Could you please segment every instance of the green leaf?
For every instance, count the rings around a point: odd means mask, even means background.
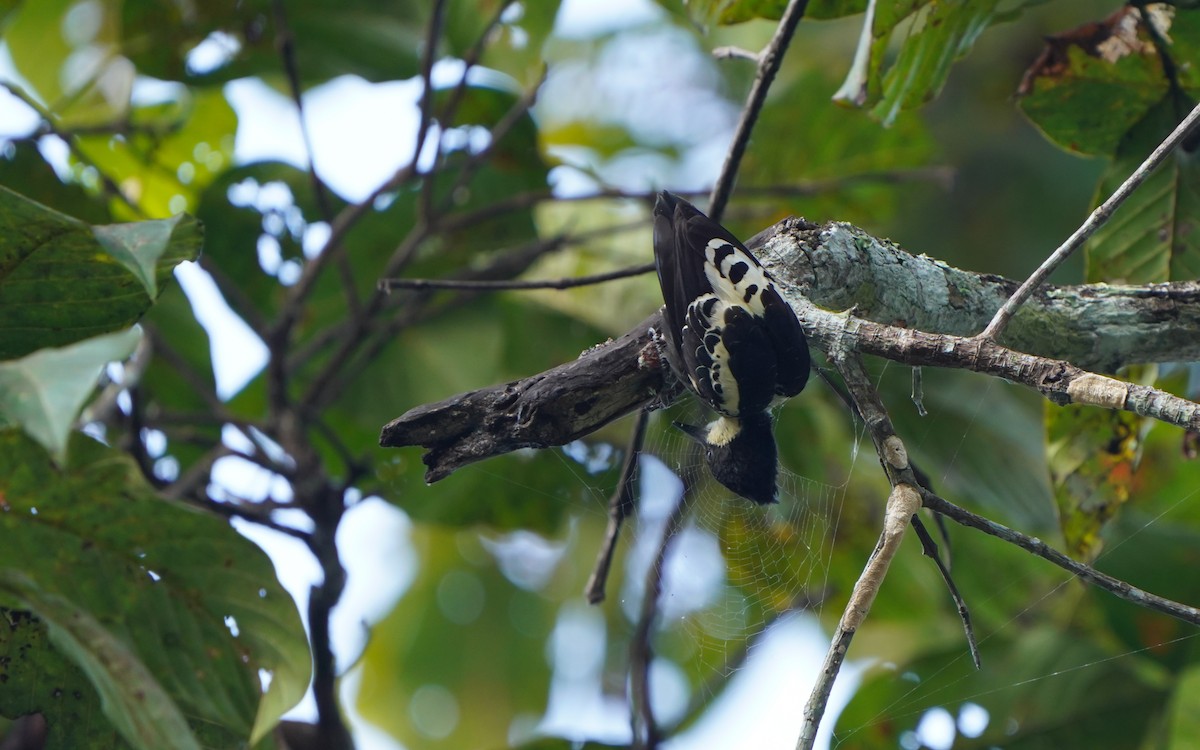
[[[1168,738],[1163,746],[1171,750],[1184,750],[1190,747],[1200,735],[1200,666],[1194,666],[1181,675],[1167,710],[1166,725],[1164,736]]]
[[[59,470],[41,448],[15,430],[0,432],[0,539],[0,569],[20,569],[43,598],[54,597],[87,614],[142,662],[186,716],[193,729],[207,744],[227,748],[247,739],[253,744],[274,726],[282,714],[300,699],[309,682],[309,653],[295,604],[275,579],[271,562],[259,548],[236,532],[224,519],[156,497],[128,457],[80,435],[71,445],[69,465]],[[272,676],[267,695],[261,695],[260,670]]]
[[[42,156],[35,143],[27,141],[10,142],[4,148],[0,148],[0,184],[17,190],[26,198],[47,206],[54,206],[58,211],[93,224],[104,224],[112,221],[107,198],[91,194],[78,184],[62,182],[55,172]]]
[[[686,3],[690,16],[703,24],[715,23],[726,24],[735,24],[757,19],[779,20],[788,4],[787,0],[703,0]],[[812,19],[825,19],[838,18],[863,12],[867,4],[867,0],[813,0],[805,9],[805,17]]]
[[[288,4],[286,9],[291,41],[299,59],[298,72],[305,90],[341,75],[356,75],[373,82],[408,79],[419,73],[420,54],[427,27],[428,4],[414,0],[347,0],[331,7],[325,0],[299,0]],[[256,0],[237,13],[211,11],[213,28],[234,36],[236,51],[231,60],[214,70],[201,72],[187,71],[184,79],[193,84],[210,85],[250,76],[277,78],[280,70],[280,59],[270,3]],[[159,44],[157,30],[164,26],[159,4],[151,0],[137,0],[140,10],[136,32],[145,46]],[[182,67],[181,57],[207,33],[199,30],[180,46],[175,58],[160,62],[177,70]],[[188,15],[200,11],[189,7]]]
[[[998,0],[978,0],[964,3],[946,2],[882,3],[873,28],[874,41],[871,46],[872,78],[878,77],[888,45],[900,22],[911,12],[913,17],[912,26],[902,44],[898,55],[882,79],[882,94],[871,113],[886,125],[892,125],[902,111],[916,108],[937,95],[945,83],[954,62],[968,52],[980,34],[996,19]]]
[[[489,32],[480,63],[485,67],[507,74],[524,86],[529,87],[537,84],[546,65],[546,44],[552,33],[561,2],[557,0],[542,0],[535,4],[513,4],[506,7],[502,22],[489,31],[486,25],[503,6],[495,0],[460,0],[447,5],[445,38],[449,54],[460,59],[467,57],[485,31]]]
[[[123,750],[128,747],[114,729],[101,730],[106,721],[98,695],[82,670],[49,645],[47,624],[28,611],[0,607],[0,715],[12,719],[34,713],[41,713],[47,721],[46,747],[87,747],[93,750]]]
[[[213,88],[186,92],[176,100],[138,108],[131,113],[131,133],[120,138],[105,134],[79,136],[74,141],[81,160],[74,163],[79,179],[85,179],[90,169],[121,176],[122,190],[130,196],[144,214],[153,217],[167,217],[195,208],[198,193],[232,162],[237,123],[236,114],[221,90]],[[113,211],[129,216],[131,211],[121,201],[113,201]]]
[[[61,346],[107,332],[129,328],[145,311],[170,278],[177,263],[198,257],[202,237],[199,224],[186,214],[163,220],[96,228],[29,200],[0,185],[0,360],[20,357],[42,347]],[[106,244],[123,253],[119,258],[109,253]]]
[[[759,217],[755,225],[742,230],[744,237],[763,228],[772,219],[781,219],[793,213],[818,220],[830,218],[876,226],[894,213],[902,198],[913,192],[913,184],[880,179],[876,176],[926,166],[936,152],[936,144],[918,116],[897,117],[890,128],[885,128],[856,111],[828,105],[835,86],[822,72],[811,72],[797,77],[788,88],[778,90],[763,110],[755,130],[755,142],[745,155],[738,185],[753,186],[791,185],[806,180],[831,182],[811,196],[774,199],[779,213],[770,217]],[[767,199],[758,199],[756,205],[769,204]]]
[[[1137,284],[1200,279],[1200,157],[1183,149],[1176,149],[1093,236],[1085,248],[1087,281]],[[1131,174],[1192,107],[1192,101],[1167,97],[1156,104],[1123,138],[1108,169],[1097,188],[1096,202],[1104,200]]]
[[[71,0],[40,0],[24,3],[14,13],[4,33],[4,41],[18,72],[33,88],[33,94],[54,112],[59,127],[69,130],[77,127],[103,125],[119,121],[129,108],[129,96],[136,72],[132,65],[120,52],[120,30],[119,3],[109,1],[81,4]]]
[[[1045,462],[1042,399],[1031,392],[996,379],[973,373],[923,368],[923,403],[929,414],[923,418],[911,402],[911,371],[890,372],[880,385],[898,433],[905,441],[912,459],[930,474],[936,491],[948,498],[982,510],[987,516],[1031,533],[1055,528],[1054,505]]]
[[[96,337],[59,349],[42,349],[19,359],[0,363],[0,424],[19,425],[59,461],[64,460],[69,433],[78,413],[93,391],[98,377],[106,364],[125,359],[132,354],[141,337],[141,329],[135,328],[123,332]]]
[[[1065,149],[1088,154],[1107,155],[1127,141],[1127,133],[1168,95],[1169,83],[1158,45],[1160,39],[1168,42],[1164,52],[1180,61],[1191,59],[1185,55],[1200,41],[1200,13],[1161,6],[1150,11],[1158,30],[1152,33],[1141,10],[1129,4],[1100,22],[1086,24],[1061,34],[1049,37],[1044,52],[1026,73],[1019,90],[1021,109],[1048,138]],[[1194,66],[1184,65],[1176,70],[1185,88],[1194,89],[1196,84]]]
[[[1100,532],[1130,498],[1140,446],[1141,417],[1128,412],[1073,405],[1062,407],[1046,405],[1047,461],[1054,490],[1060,524],[1068,553],[1080,560],[1091,561],[1102,547]]]
[[[14,568],[0,568],[0,590],[35,612],[48,624],[51,643],[81,667],[101,697],[106,715],[125,739],[134,747],[152,750],[169,747],[181,750],[201,750],[179,708],[160,684],[131,650],[90,614],[62,596],[44,592],[25,574]]]

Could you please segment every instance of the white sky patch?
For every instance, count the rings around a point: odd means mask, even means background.
[[[200,75],[214,71],[227,64],[237,53],[241,47],[240,40],[220,30],[211,33],[198,45],[189,52],[187,56],[186,66],[190,73]]]
[[[345,514],[338,531],[337,542],[341,560],[348,573],[346,587],[333,616],[332,631],[340,666],[345,669],[366,645],[367,628],[384,617],[413,582],[417,569],[417,555],[410,542],[412,523],[401,510],[380,498],[370,497],[352,506]]]
[[[241,164],[267,160],[280,160],[304,169],[307,164],[307,155],[296,109],[291,100],[258,79],[239,79],[226,84],[224,93],[239,118],[235,142],[235,160]]]
[[[814,616],[793,614],[778,621],[754,644],[744,665],[733,677],[727,688],[691,728],[663,744],[664,750],[701,750],[750,747],[766,750],[793,748],[800,733],[802,717],[798,709],[810,692],[824,660],[829,638]],[[816,749],[829,748],[832,729],[838,715],[853,696],[866,665],[862,662],[846,661],[835,683],[817,736]]]
[[[315,151],[318,174],[342,197],[355,202],[361,201],[412,159],[419,116],[417,107],[421,86],[417,80],[373,84],[354,76],[342,76],[314,89],[306,95],[306,114]]]
[[[22,137],[31,134],[40,122],[40,118],[34,110],[11,93],[6,89],[0,88],[0,138]],[[0,79],[20,86],[28,92],[29,88],[27,83],[18,73],[6,44],[0,41]]]
[[[592,0],[565,0],[560,6],[555,22],[554,34],[564,38],[587,39],[655,21],[664,15],[664,11],[648,0],[607,0],[603,3]]]
[[[217,393],[220,398],[227,399],[239,392],[266,364],[268,357],[267,347],[241,318],[230,309],[209,275],[192,262],[183,262],[176,268],[175,275],[191,302],[197,318],[209,335]]]
[[[359,202],[412,159],[416,129],[419,119],[417,104],[420,94],[420,82],[415,80],[374,84],[355,76],[342,76],[309,91],[304,96],[305,112],[314,151],[317,172],[330,188],[347,200]],[[290,99],[256,79],[242,79],[228,83],[224,92],[239,116],[235,152],[239,163],[276,159],[306,170],[308,156],[295,107]]]

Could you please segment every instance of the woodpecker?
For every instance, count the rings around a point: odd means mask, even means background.
[[[668,363],[678,378],[719,416],[705,427],[679,424],[675,425],[705,447],[706,461],[714,478],[734,493],[760,504],[776,503],[777,452],[769,408],[801,392],[809,377],[810,359],[805,336],[792,308],[781,298],[769,273],[739,240],[688,202],[664,190],[658,195],[654,210],[654,254],[665,305],[665,346]]]

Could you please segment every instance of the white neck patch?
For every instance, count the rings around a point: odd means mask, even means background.
[[[706,436],[706,442],[711,445],[722,446],[728,445],[731,441],[737,437],[741,430],[740,420],[723,416],[708,425],[708,432]]]

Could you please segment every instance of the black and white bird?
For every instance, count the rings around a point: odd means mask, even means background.
[[[719,415],[706,427],[676,425],[706,448],[706,459],[714,478],[728,489],[759,504],[776,503],[777,452],[769,407],[801,392],[809,377],[810,359],[805,336],[794,313],[779,294],[770,275],[740,241],[685,200],[663,190],[658,196],[654,210],[654,253],[665,304],[665,336],[667,360],[677,377]]]

